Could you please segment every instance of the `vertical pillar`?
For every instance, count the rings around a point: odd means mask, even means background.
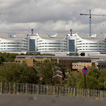
[[[1,94],[3,94],[3,82],[1,80]]]
[[[16,94],[16,82],[14,82],[13,87],[13,93]]]
[[[74,88],[74,95],[72,96],[76,96],[76,88]]]
[[[65,95],[67,96],[68,95],[67,91],[67,87],[65,87]]]
[[[26,85],[26,94],[28,94],[28,83],[26,83],[25,87]]]
[[[100,90],[100,97],[103,97],[103,92],[104,91]]]
[[[80,96],[84,96],[84,88],[82,88],[82,95]]]
[[[50,88],[48,84],[47,86],[47,95],[51,94],[50,93]]]
[[[90,89],[88,89],[88,97],[90,97]]]
[[[57,95],[59,95],[59,87],[57,85]]]
[[[39,84],[37,84],[37,93],[39,96]]]

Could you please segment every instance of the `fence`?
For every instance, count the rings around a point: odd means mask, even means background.
[[[14,83],[0,82],[0,93],[3,94],[31,94],[46,95],[54,95],[69,96],[81,96],[96,97],[106,97],[106,91],[98,90],[85,89],[75,88],[68,87],[58,86],[52,86],[42,85],[22,83]]]

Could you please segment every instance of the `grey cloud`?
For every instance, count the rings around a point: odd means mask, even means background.
[[[1,32],[6,30],[9,31],[19,31],[17,32],[28,31],[30,28],[34,28],[36,32],[52,32],[56,33],[61,32],[69,32],[69,29],[72,28],[74,32],[77,32],[88,33],[89,29],[89,16],[81,16],[78,14],[83,13],[89,13],[89,9],[92,9],[92,13],[104,14],[106,13],[106,9],[105,7],[106,1],[104,0],[103,0],[100,2],[97,1],[99,0],[94,0],[90,1],[86,0],[0,0],[0,22],[2,26],[3,27],[0,27]],[[97,28],[97,26],[101,25],[99,26],[105,25],[105,18],[101,17],[92,17],[92,27],[96,27],[95,28],[92,33],[96,33],[96,30],[98,30],[98,33],[102,31],[102,32],[104,31],[105,33],[105,28]],[[4,27],[6,29],[4,30]]]

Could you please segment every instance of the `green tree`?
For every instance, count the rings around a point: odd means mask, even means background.
[[[37,72],[34,67],[29,67],[25,66],[23,69],[23,70],[20,76],[20,82],[27,83],[25,82],[30,83],[37,83],[39,81],[39,77],[37,76]]]
[[[0,61],[3,62],[14,62],[14,59],[17,57],[15,56],[19,54],[11,53],[1,53],[0,51],[0,59],[1,57]]]
[[[99,70],[95,67],[87,67],[88,71],[88,73],[86,73],[86,88],[93,89],[99,89],[98,85],[99,85],[98,81],[100,74]],[[82,72],[83,75],[79,81],[78,80],[77,87],[80,88],[84,88],[84,75]]]
[[[98,89],[98,81],[95,77],[89,76],[87,76],[86,79],[86,88],[93,89]],[[84,88],[84,76],[82,77],[81,78],[77,83],[77,88]]]
[[[87,67],[88,71],[87,76],[91,76],[96,78],[97,79],[98,79],[100,75],[100,71],[95,67]]]
[[[74,72],[69,72],[71,73],[67,75],[65,80],[66,84],[67,85],[72,87],[76,87],[76,86],[78,82],[81,78],[82,77],[81,73],[77,72],[76,72],[72,71]]]
[[[98,87],[99,85],[99,89],[104,90],[106,90],[106,69],[101,69],[100,72],[100,76],[98,80],[99,83]]]
[[[21,83],[37,83],[39,79],[39,77],[37,75],[37,70],[36,72],[35,68],[26,66],[19,64],[11,63],[9,64],[5,64],[0,67],[0,81],[16,82]]]
[[[88,71],[88,73],[86,75],[86,88],[93,89],[101,89],[103,87],[103,83],[105,82],[102,81],[103,79],[104,78],[106,77],[102,75],[100,78],[101,73],[102,73],[104,72],[100,72],[96,67],[87,67]],[[82,88],[84,88],[84,74],[79,72],[70,72],[70,74],[68,74],[65,81],[66,81],[66,85],[73,87]],[[99,80],[99,78],[101,81],[101,84]],[[102,77],[102,80],[101,79]]]
[[[47,60],[43,62],[37,62],[36,64],[38,68],[37,67],[39,78],[40,76],[40,83],[52,85],[50,84],[53,84],[53,67],[57,66],[61,66],[57,63],[56,62],[52,62]]]

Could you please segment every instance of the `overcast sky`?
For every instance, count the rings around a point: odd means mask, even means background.
[[[69,33],[70,29],[73,29],[73,33],[79,33],[77,32],[85,33],[89,34],[89,16],[81,16],[78,14],[83,13],[89,14],[89,10],[91,9],[92,10],[92,14],[106,14],[106,0],[0,0],[0,32],[11,33],[30,33],[30,29],[32,29],[33,28],[35,33],[50,33],[48,34],[54,33],[52,34],[59,33]],[[95,33],[106,33],[106,16],[92,16],[92,34]]]

